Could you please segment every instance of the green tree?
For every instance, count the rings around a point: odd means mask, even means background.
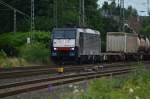
[[[141,34],[149,35],[150,33],[150,17],[148,16],[142,18],[143,22],[142,20],[142,25]]]

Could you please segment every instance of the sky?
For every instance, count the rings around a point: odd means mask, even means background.
[[[139,15],[144,16],[148,15],[147,14],[147,0],[124,0],[125,2],[125,6],[126,8],[131,5],[132,7],[137,9]],[[100,7],[103,5],[104,1],[112,2],[110,1],[112,0],[99,0],[98,5],[99,3]],[[115,0],[117,1],[119,0]],[[149,4],[149,6],[150,6],[150,5]],[[142,12],[141,13],[141,11],[142,11]],[[144,11],[146,12],[143,12]]]

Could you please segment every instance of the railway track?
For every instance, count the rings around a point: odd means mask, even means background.
[[[113,68],[112,70],[112,68],[100,71],[94,72],[88,72],[78,73],[66,75],[61,75],[57,76],[44,79],[34,80],[29,81],[25,82],[21,82],[8,84],[6,85],[0,86],[0,98],[2,98],[18,94],[31,91],[42,89],[46,88],[50,86],[54,86],[53,87],[62,85],[72,83],[95,78],[99,78],[105,76],[109,76],[125,74],[135,70],[137,68],[135,67],[120,67],[116,68]]]
[[[1,81],[3,79],[15,78],[24,77],[37,75],[48,74],[54,74],[58,73],[58,71],[59,67],[41,66],[34,67],[34,66],[32,67],[24,67],[20,68],[20,67],[5,69],[1,69],[0,72],[0,77]],[[115,63],[111,64],[94,64],[94,67],[93,64],[87,65],[77,66],[73,66],[69,65],[64,67],[63,66],[59,66],[62,67],[63,67],[64,71],[64,73],[72,72],[76,72],[80,71],[81,72],[86,70],[95,69],[101,69],[114,68],[122,66],[129,66],[138,64],[136,63],[127,63],[129,64],[121,63]]]

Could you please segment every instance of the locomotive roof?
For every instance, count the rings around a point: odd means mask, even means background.
[[[99,31],[87,28],[54,28],[53,31],[62,30],[75,30],[79,32],[87,33],[96,34],[100,34],[100,32]]]

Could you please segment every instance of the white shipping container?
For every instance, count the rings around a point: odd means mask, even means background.
[[[138,34],[134,34],[121,32],[108,32],[107,35],[107,52],[115,52],[130,53],[137,53],[138,51],[139,46],[138,39]]]

